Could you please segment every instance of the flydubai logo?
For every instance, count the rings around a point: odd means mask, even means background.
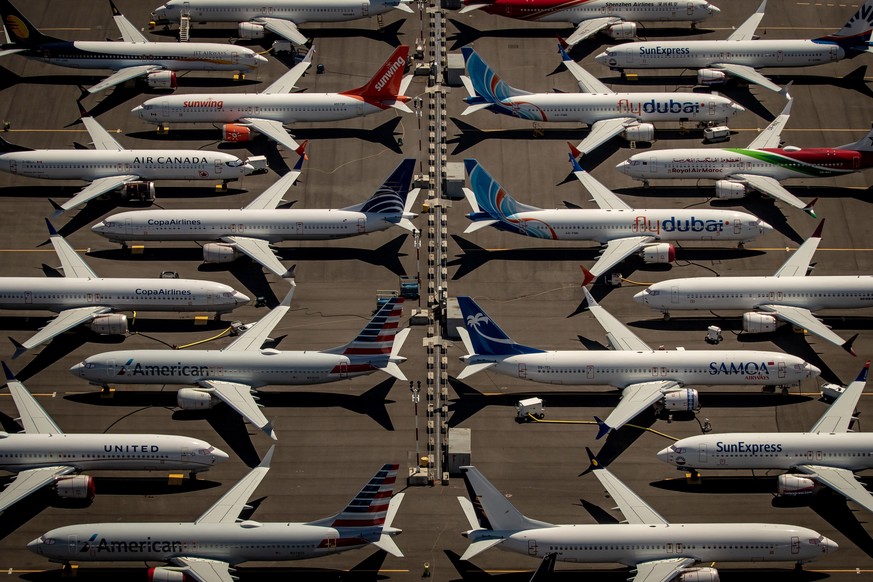
[[[406,61],[403,56],[397,58],[397,60],[393,62],[375,85],[375,89],[380,92],[386,84],[390,81],[398,69],[401,69],[405,67]]]
[[[133,358],[131,358],[120,368],[117,374],[119,376],[123,376],[127,374],[126,370],[127,366],[130,366],[133,362]]]
[[[29,28],[27,26],[21,19],[13,15],[8,15],[5,20],[8,28],[14,35],[20,39],[25,40],[29,38],[30,34]]]

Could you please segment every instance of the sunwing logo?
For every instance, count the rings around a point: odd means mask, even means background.
[[[206,99],[208,100],[187,100],[183,102],[183,108],[209,108],[222,109],[223,105],[223,100]]]
[[[376,91],[381,91],[384,86],[390,81],[398,69],[401,69],[405,67],[406,61],[404,57],[398,57],[388,68],[386,71],[375,85]]]
[[[13,35],[22,40],[28,39],[30,35],[29,27],[19,18],[13,15],[8,15],[5,20],[7,27],[12,33]]]

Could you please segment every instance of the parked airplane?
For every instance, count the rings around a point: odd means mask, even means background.
[[[194,522],[140,523],[109,523],[70,525],[52,530],[27,544],[28,549],[55,562],[85,562],[158,561],[172,565],[148,568],[148,581],[167,581],[228,582],[234,579],[234,566],[247,561],[284,561],[311,558],[372,545],[398,557],[403,555],[392,538],[403,531],[391,525],[404,495],[400,493],[392,497],[398,464],[383,465],[345,508],[334,516],[306,523],[260,522],[249,519],[242,521],[239,517],[248,500],[269,470],[274,448],[271,448],[260,464]]]
[[[685,386],[706,385],[790,385],[819,375],[819,369],[799,358],[779,352],[751,350],[717,350],[653,349],[602,308],[583,286],[589,308],[606,332],[611,350],[597,352],[595,358],[590,351],[548,351],[523,345],[514,341],[469,297],[457,297],[466,328],[457,328],[469,353],[461,358],[467,366],[456,378],[462,380],[478,372],[491,369],[498,373],[541,383],[569,385],[610,385],[622,389],[622,399],[605,421],[595,417],[599,426],[597,439],[624,425],[653,404],[659,410],[690,412],[699,410],[698,390]]]
[[[228,459],[227,454],[202,440],[173,435],[97,433],[91,434],[65,434],[55,423],[4,362],[3,366],[7,384],[19,413],[19,419],[24,429],[23,434],[3,433],[0,439],[0,469],[16,474],[15,478],[0,493],[0,513],[26,497],[47,486],[51,486],[58,497],[69,499],[93,499],[95,490],[93,478],[80,473],[93,470],[189,471],[192,476]]]
[[[67,41],[44,35],[33,25],[7,0],[0,0],[0,14],[12,41],[0,47],[0,55],[17,54],[54,65],[83,69],[110,69],[115,71],[111,76],[87,89],[87,93],[94,93],[141,77],[150,88],[176,89],[176,73],[180,71],[239,71],[254,70],[267,59],[248,48],[231,44],[205,43],[184,44],[167,42],[160,43],[150,42],[118,9],[110,0],[113,17],[122,35],[123,41]]]
[[[410,330],[398,331],[403,299],[399,297],[392,298],[380,309],[353,340],[344,345],[322,351],[282,351],[261,347],[271,332],[289,309],[296,286],[292,278],[292,287],[281,304],[266,315],[225,348],[218,350],[131,350],[107,352],[89,357],[69,369],[71,373],[97,385],[126,384],[196,385],[198,388],[180,388],[177,394],[178,406],[184,410],[210,409],[222,401],[275,440],[275,431],[260,410],[254,393],[258,388],[268,385],[304,385],[328,383],[368,374],[379,370],[403,381],[407,381],[397,364],[406,360],[398,354]]]
[[[618,562],[633,569],[632,581],[719,581],[719,573],[710,565],[694,566],[719,562],[760,562],[789,561],[800,565],[824,556],[839,549],[836,543],[811,529],[790,525],[758,523],[670,523],[607,469],[587,449],[591,464],[588,470],[593,472],[626,519],[621,523],[557,525],[529,518],[524,515],[473,466],[460,467],[470,498],[457,497],[472,529],[462,534],[472,542],[460,559],[467,560],[492,547],[536,557],[556,554],[556,560],[575,563]],[[66,544],[58,543],[60,552]]]
[[[123,278],[100,278],[46,220],[50,235],[50,240],[61,262],[64,278],[16,277],[0,277],[0,309],[55,311],[58,315],[22,344],[10,338],[16,349],[13,359],[71,329],[83,324],[97,334],[125,334],[128,330],[127,317],[115,311],[215,312],[219,314],[230,311],[250,301],[249,297],[226,285],[210,281],[185,279]]]
[[[223,140],[230,142],[244,142],[252,139],[254,130],[290,149],[298,151],[299,145],[285,130],[284,125],[299,122],[339,121],[368,115],[392,108],[409,113],[413,112],[405,103],[410,99],[404,94],[412,79],[412,75],[402,76],[408,61],[409,46],[399,46],[365,85],[338,93],[318,93],[302,92],[290,94],[296,83],[311,63],[313,50],[299,63],[260,93],[194,94],[164,96],[151,99],[133,109],[132,113],[144,120],[160,124],[171,122],[182,123],[194,123],[201,122],[222,124]]]
[[[552,240],[593,240],[605,245],[605,249],[589,272],[585,271],[586,285],[632,254],[637,252],[646,263],[665,263],[674,261],[675,251],[671,241],[728,240],[743,243],[772,230],[769,224],[748,213],[716,209],[633,209],[579,166],[574,157],[569,155],[575,175],[593,197],[599,209],[568,208],[562,209],[543,209],[517,202],[476,160],[466,159],[465,164],[472,189],[463,190],[473,210],[468,216],[473,222],[464,232],[469,233],[487,226],[518,234]]]
[[[410,219],[415,217],[412,208],[419,190],[410,190],[416,159],[404,159],[371,197],[362,203],[340,209],[277,209],[283,196],[300,175],[304,157],[302,156],[293,169],[243,209],[211,210],[150,210],[127,212],[111,216],[93,226],[92,230],[113,241],[125,243],[129,241],[214,241],[203,245],[203,260],[208,263],[226,263],[246,255],[280,277],[286,277],[289,273],[271,250],[271,244],[286,240],[326,240],[344,238],[384,230],[396,224],[412,232],[416,230]]]
[[[809,40],[754,40],[754,33],[764,14],[767,0],[763,0],[757,11],[741,25],[725,40],[698,40],[634,42],[610,47],[595,57],[596,61],[615,70],[636,69],[698,69],[697,83],[707,85],[723,83],[730,76],[779,92],[781,88],[755,69],[767,67],[802,67],[837,61],[871,51],[870,39],[873,28],[873,0],[866,0],[840,30],[832,34]]]
[[[498,76],[472,47],[462,47],[468,76],[461,76],[469,95],[465,100],[468,105],[462,116],[484,109],[497,113],[539,122],[581,122],[590,126],[590,133],[576,148],[579,154],[589,153],[618,134],[630,141],[654,142],[654,121],[725,123],[727,119],[745,109],[723,96],[688,92],[647,92],[615,93],[576,63],[561,49],[564,64],[577,80],[582,93],[533,93],[512,87]]]

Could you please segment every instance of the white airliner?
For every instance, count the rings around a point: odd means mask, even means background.
[[[165,471],[176,470],[189,471],[192,476],[228,459],[228,455],[204,441],[188,437],[171,435],[94,433],[90,434],[65,434],[55,423],[22,383],[18,381],[6,364],[2,363],[7,385],[15,402],[24,431],[20,434],[0,432],[0,469],[16,474],[14,480],[0,492],[0,513],[31,494],[47,486],[52,486],[58,497],[70,499],[93,499],[95,492],[93,477],[79,474],[84,471],[103,470]]]
[[[873,468],[873,436],[869,433],[852,433],[850,427],[854,420],[855,408],[866,384],[869,367],[869,360],[856,378],[820,418],[808,433],[747,433],[709,434],[681,439],[658,453],[659,459],[682,470],[714,469],[789,470],[777,478],[777,495],[794,496],[812,494],[823,485],[832,489],[873,513],[873,495],[854,477],[854,472]]]
[[[596,61],[614,70],[637,69],[698,69],[697,80],[700,84],[711,85],[725,82],[729,76],[779,92],[781,88],[755,69],[767,67],[804,67],[837,61],[870,51],[870,38],[873,27],[873,0],[866,0],[840,30],[832,34],[809,40],[755,40],[754,33],[764,15],[767,0],[763,0],[757,11],[725,40],[694,40],[633,42],[610,47],[595,57]]]
[[[172,565],[149,568],[147,578],[151,582],[233,582],[235,565],[249,561],[289,561],[323,556],[372,545],[397,557],[404,556],[392,538],[403,531],[391,525],[404,495],[400,493],[392,497],[398,464],[383,465],[345,508],[334,516],[306,523],[264,522],[239,518],[248,500],[267,473],[273,453],[272,447],[262,462],[194,522],[140,523],[106,523],[71,525],[52,530],[27,544],[28,549],[55,562],[164,562]]]
[[[179,24],[183,16],[189,17],[191,22],[203,23],[212,22],[238,22],[238,36],[243,39],[262,39],[267,31],[298,45],[306,44],[309,40],[298,30],[298,24],[342,22],[382,15],[396,9],[406,13],[414,13],[410,5],[414,0],[272,0],[267,3],[257,0],[171,0],[153,10],[152,21],[159,25]]]
[[[253,138],[253,130],[292,150],[298,150],[300,146],[285,129],[283,125],[298,122],[320,122],[345,120],[369,115],[393,108],[408,113],[413,112],[405,103],[410,99],[404,94],[412,79],[412,75],[402,76],[408,61],[409,46],[399,46],[366,84],[360,87],[337,93],[290,92],[310,64],[314,50],[310,50],[304,59],[263,91],[255,94],[243,93],[212,94],[208,93],[165,96],[151,99],[133,109],[132,113],[144,120],[158,124],[171,123],[205,123],[222,124],[223,140],[230,142],[245,142]]]
[[[268,336],[289,309],[296,285],[291,278],[291,288],[280,306],[276,307],[225,348],[218,350],[131,350],[106,352],[89,357],[69,369],[71,373],[97,385],[125,384],[197,385],[197,388],[182,388],[177,391],[178,406],[186,410],[211,408],[223,401],[248,421],[276,440],[272,424],[264,417],[253,393],[258,388],[268,385],[304,385],[328,383],[368,374],[379,370],[403,381],[407,380],[397,364],[406,359],[397,355],[411,329],[398,330],[403,298],[393,297],[381,308],[351,342],[331,349],[319,351],[281,351],[262,347]]]
[[[111,76],[87,89],[87,93],[95,93],[138,78],[143,78],[150,88],[171,89],[176,88],[176,72],[181,71],[249,71],[257,69],[260,64],[268,62],[266,58],[248,48],[231,44],[203,43],[184,44],[168,42],[152,43],[128,20],[124,17],[111,0],[110,4],[114,18],[124,41],[66,41],[44,35],[34,26],[7,0],[0,0],[0,14],[9,34],[11,43],[3,45],[0,55],[17,54],[51,64],[80,69],[110,69],[115,71]]]
[[[659,282],[634,296],[635,301],[661,311],[668,319],[670,311],[689,310],[715,311],[724,309],[755,310],[743,314],[743,333],[767,333],[786,323],[802,328],[844,349],[854,356],[853,344],[858,334],[845,341],[812,313],[824,309],[841,309],[873,307],[873,275],[856,275],[807,277],[812,258],[820,242],[824,219],[814,232],[772,276],[699,277],[675,279]]]
[[[529,556],[544,557],[554,553],[557,561],[576,563],[617,562],[632,568],[632,582],[718,582],[719,574],[713,566],[715,562],[793,562],[799,565],[824,557],[838,549],[837,543],[810,529],[791,525],[760,523],[670,523],[607,469],[587,449],[591,462],[588,471],[593,472],[624,517],[623,523],[557,525],[529,518],[522,513],[473,466],[460,467],[471,499],[457,497],[472,529],[462,534],[472,542],[460,559],[467,560],[492,547]]]
[[[129,241],[218,241],[203,244],[204,261],[212,263],[230,262],[245,254],[278,276],[287,277],[289,273],[271,250],[271,244],[287,240],[325,240],[349,237],[384,230],[395,224],[414,232],[412,207],[419,190],[410,190],[416,159],[405,159],[372,195],[362,203],[340,209],[277,209],[283,196],[300,175],[303,159],[302,155],[293,171],[288,173],[243,209],[207,210],[150,210],[127,212],[111,216],[93,226],[92,230],[111,240],[125,243]]]
[[[468,233],[488,226],[522,235],[553,240],[594,240],[606,246],[591,271],[585,270],[585,286],[632,254],[638,253],[646,263],[666,263],[675,260],[675,249],[671,241],[709,241],[724,240],[746,242],[773,229],[767,223],[748,213],[716,209],[633,209],[579,166],[574,157],[569,155],[575,175],[594,199],[600,209],[567,208],[563,209],[544,209],[517,202],[476,160],[466,158],[465,163],[472,190],[463,190],[474,212],[467,216],[474,222],[464,231]]]
[[[799,358],[784,353],[753,350],[717,350],[653,349],[601,307],[583,286],[590,310],[606,331],[611,351],[547,351],[514,342],[470,297],[457,297],[466,328],[457,328],[469,353],[461,358],[468,365],[456,378],[462,380],[478,372],[490,369],[498,373],[541,383],[567,385],[610,385],[622,389],[622,399],[605,421],[595,417],[599,426],[598,438],[624,425],[650,406],[669,411],[699,411],[697,390],[688,386],[703,385],[787,385],[818,376],[821,370]]]
[[[98,276],[46,219],[50,235],[50,240],[61,262],[64,278],[16,277],[0,277],[0,309],[55,311],[58,315],[22,344],[11,338],[16,349],[13,359],[30,349],[40,345],[73,328],[85,324],[97,334],[124,334],[128,332],[127,317],[114,311],[213,312],[218,314],[230,311],[250,301],[249,297],[226,285],[210,281],[185,279],[127,278],[103,278]]]

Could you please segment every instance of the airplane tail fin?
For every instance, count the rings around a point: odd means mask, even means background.
[[[343,210],[356,211],[367,213],[375,213],[396,216],[398,221],[403,216],[407,197],[410,191],[416,159],[408,158],[403,160],[376,190],[369,199],[359,204],[343,208]]]
[[[873,53],[873,49],[870,45],[871,34],[873,30],[873,0],[865,0],[862,4],[838,32],[814,39],[815,41],[833,43],[845,47]]]
[[[471,297],[461,296],[457,298],[470,339],[471,345],[476,355],[496,355],[503,356],[542,352],[543,350],[522,345],[512,340],[484,311]]]
[[[31,48],[37,47],[42,44],[53,42],[64,42],[59,39],[45,35],[38,30],[20,11],[7,0],[0,0],[0,15],[8,33],[10,39],[14,45]]]
[[[348,343],[325,351],[325,353],[341,354],[349,357],[348,373],[365,373],[376,369],[381,370],[403,381],[407,380],[397,364],[406,360],[396,354],[408,334],[408,330],[398,332],[404,298],[400,297],[391,297],[375,314],[355,338]]]
[[[873,125],[871,125],[870,131],[862,138],[855,142],[839,146],[835,149],[862,151],[873,151]]]
[[[467,233],[497,221],[510,230],[516,231],[522,234],[528,234],[523,221],[513,218],[508,218],[519,213],[540,210],[540,208],[520,203],[507,193],[499,183],[474,159],[465,159],[464,161],[474,199],[469,200],[474,212],[469,217],[475,222],[466,231]]]
[[[404,94],[409,82],[404,80],[404,73],[408,60],[409,46],[404,45],[397,47],[394,51],[366,84],[360,87],[342,92],[341,95],[360,97],[366,102],[384,108],[393,107],[406,112],[412,112],[405,103],[409,99]]]
[[[23,151],[32,151],[32,149],[26,147],[13,144],[0,137],[0,153],[7,153]]]
[[[493,69],[470,47],[463,47],[462,51],[465,61],[467,76],[470,84],[464,83],[471,94],[466,100],[471,109],[477,110],[489,104],[498,104],[510,97],[531,94],[526,91],[512,87],[501,79]]]

